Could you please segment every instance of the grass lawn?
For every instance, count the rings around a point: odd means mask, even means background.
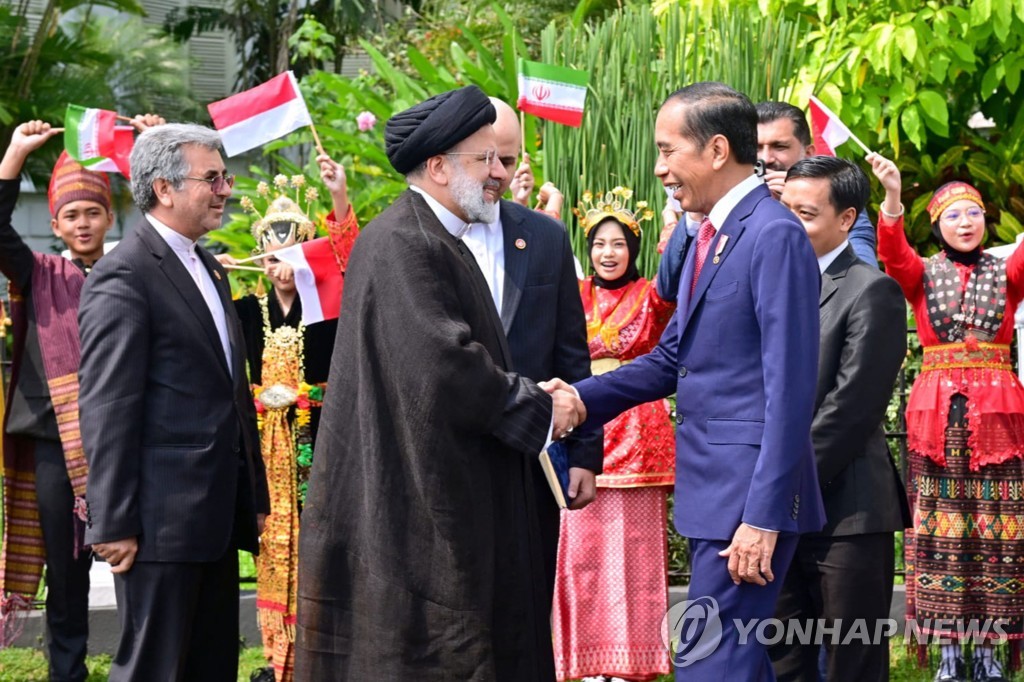
[[[40,650],[25,648],[18,648],[0,651],[0,682],[46,682],[47,678],[46,660]],[[916,660],[910,658],[907,648],[900,643],[894,642],[891,646],[891,682],[928,682],[932,679],[933,671],[923,670],[916,667]],[[248,682],[250,673],[255,669],[263,665],[262,649],[258,647],[242,649],[240,656],[238,682]],[[102,682],[107,680],[110,662],[110,657],[106,655],[90,656],[88,662],[90,673],[89,682]],[[672,675],[658,678],[658,682],[674,682]],[[1022,677],[1019,673],[1009,678],[1015,682],[1020,682]]]

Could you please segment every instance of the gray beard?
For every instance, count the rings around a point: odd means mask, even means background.
[[[484,183],[477,181],[457,165],[458,169],[453,175],[450,185],[450,189],[453,199],[463,212],[470,223],[495,223],[498,216],[498,203],[488,203],[483,194]]]

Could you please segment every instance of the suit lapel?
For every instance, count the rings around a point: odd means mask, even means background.
[[[501,203],[501,222],[503,234],[505,275],[501,315],[501,320],[504,332],[508,334],[520,302],[529,265],[530,248],[516,248],[515,244],[520,238],[527,246],[531,243],[529,227],[524,222],[505,209],[504,199]]]
[[[744,229],[744,223],[730,216],[711,242],[699,276],[684,319],[683,330],[692,316],[700,300],[735,246]],[[691,262],[688,269],[689,274],[688,285],[692,280],[696,248],[692,248],[693,258],[688,255],[687,260]],[[684,274],[688,271],[684,267]]]
[[[146,220],[140,228],[140,235],[154,254],[159,258],[160,268],[183,300],[186,306],[204,331],[208,341],[213,347],[215,355],[220,359],[220,366],[227,374],[227,367],[219,335],[208,306],[191,275],[167,243]]]
[[[819,303],[819,308],[823,308],[836,292],[841,284],[841,280],[845,277],[849,269],[856,261],[857,257],[849,244],[829,266],[823,274]]]

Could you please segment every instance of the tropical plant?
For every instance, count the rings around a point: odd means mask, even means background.
[[[846,0],[758,0],[759,8],[767,13],[802,17],[813,27],[806,37],[811,47],[794,103],[802,106],[813,89],[862,139],[880,152],[895,157],[903,174],[909,233],[922,251],[934,249],[925,208],[932,191],[951,179],[968,179],[980,188],[988,204],[990,240],[1011,241],[1024,230],[1024,164],[1019,155],[1024,136],[1022,72],[1024,68],[1024,5],[1010,0],[963,0],[916,2],[907,0],[851,6]]]
[[[26,120],[37,118],[58,124],[63,120],[67,103],[109,108],[132,114],[155,110],[169,118],[179,117],[193,106],[188,90],[187,61],[181,48],[154,29],[147,29],[136,16],[114,18],[98,16],[90,11],[93,6],[111,7],[124,12],[141,13],[134,0],[106,0],[94,3],[51,0],[45,8],[38,31],[29,32],[28,2],[0,7],[0,148],[5,148],[16,125]],[[30,156],[28,172],[41,182],[47,175],[60,149],[60,139],[52,141],[41,153]],[[61,19],[64,12],[77,7],[78,11],[70,18]]]
[[[300,76],[320,68],[330,67],[338,73],[353,38],[366,30],[380,27],[389,17],[383,8],[384,3],[364,2],[357,0],[314,0],[300,5],[298,0],[231,0],[219,6],[202,6],[190,5],[172,10],[165,19],[165,29],[179,41],[186,41],[193,36],[215,30],[227,30],[238,47],[240,65],[235,84],[236,91],[253,87],[290,68]],[[315,17],[324,34],[329,35],[334,49],[329,52],[304,53],[291,51],[293,35],[304,25],[307,32],[314,30],[313,26],[299,22],[303,15]]]
[[[575,129],[548,122],[543,125],[542,161],[545,177],[561,188],[568,202],[575,203],[586,190],[597,192],[621,185],[632,188],[637,199],[655,207],[665,204],[665,193],[653,173],[657,153],[654,143],[654,121],[657,110],[670,93],[687,83],[715,79],[729,84],[756,100],[791,98],[794,78],[807,55],[800,20],[763,15],[753,7],[719,7],[708,13],[673,5],[657,16],[648,6],[626,7],[580,28],[550,24],[542,35],[542,61],[591,71],[582,128]],[[657,265],[656,232],[642,242],[638,268],[650,276]],[[577,254],[585,254],[585,240],[574,219],[566,215]]]

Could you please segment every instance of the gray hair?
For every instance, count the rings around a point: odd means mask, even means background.
[[[172,123],[149,128],[137,138],[130,156],[131,186],[134,201],[142,212],[149,211],[158,201],[152,185],[158,179],[165,179],[178,191],[184,186],[183,181],[190,171],[190,166],[184,156],[183,147],[191,145],[218,151],[222,149],[221,137],[217,131],[195,124]]]

